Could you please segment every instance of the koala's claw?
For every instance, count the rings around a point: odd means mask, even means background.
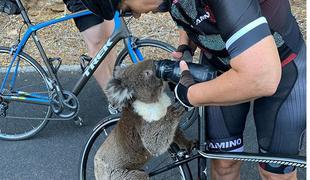
[[[191,151],[192,153],[192,150],[198,147],[198,141],[196,140],[185,140],[184,142],[177,144],[181,147],[179,148],[186,150],[188,153],[189,155]]]
[[[174,108],[179,108],[183,107],[181,103],[178,101],[174,102],[171,106],[176,107]]]
[[[172,113],[174,117],[178,117],[182,115],[186,110],[185,109],[181,104],[182,103],[176,102],[175,103],[168,107],[168,111]]]

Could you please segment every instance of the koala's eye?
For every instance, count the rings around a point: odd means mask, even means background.
[[[152,76],[153,75],[153,71],[151,70],[145,70],[143,71],[144,77],[148,78]]]

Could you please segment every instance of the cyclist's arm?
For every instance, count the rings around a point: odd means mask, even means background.
[[[179,45],[180,45],[184,44],[189,45],[189,41],[190,41],[187,35],[186,31],[185,31],[182,29],[177,30],[179,31],[179,43],[178,41]]]
[[[178,29],[179,37],[178,41],[178,46],[183,45],[189,45],[190,40],[189,39],[185,31],[181,28]],[[172,52],[172,57],[176,59],[180,59],[182,57],[183,53],[178,51],[177,49],[176,51]]]
[[[216,23],[223,39],[226,43],[226,47],[232,59],[230,60],[231,69],[215,79],[210,81],[191,86],[188,92],[189,100],[194,105],[227,105],[236,104],[260,97],[273,95],[276,90],[280,80],[281,74],[281,65],[276,46],[270,31],[267,21],[261,14],[260,7],[257,0],[209,0],[210,4],[216,19]]]
[[[275,93],[281,77],[281,66],[275,44],[272,36],[268,36],[263,39],[242,53],[231,60],[231,69],[215,79],[207,82],[196,84],[190,87],[188,93],[188,98],[191,104],[195,106],[208,105],[230,105],[245,102],[263,96],[269,96]]]
[[[191,53],[194,53],[197,47],[196,44],[193,43],[189,38],[186,32],[187,31],[185,31],[181,28],[178,29],[179,37],[179,41],[178,39],[179,43],[178,41],[179,46],[178,49],[182,45],[188,45],[190,47],[191,51]],[[180,59],[181,58],[183,54],[179,50],[174,51],[176,52],[172,52],[172,57],[176,59]]]

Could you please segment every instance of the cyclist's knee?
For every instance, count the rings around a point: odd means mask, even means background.
[[[91,35],[91,37],[87,37],[84,39],[86,44],[87,44],[88,50],[90,52],[88,52],[91,57],[95,56],[98,51],[99,51],[103,44],[106,40],[107,39],[101,36]]]
[[[218,175],[223,176],[233,173],[240,172],[240,167],[242,163],[240,161],[228,160],[212,160],[211,164],[212,168],[212,170],[216,172]]]
[[[85,42],[88,47],[90,55],[91,54],[96,54],[98,50],[102,47],[103,43],[107,41],[111,34],[111,27],[109,27],[107,26],[102,23],[94,26],[93,26],[82,32],[81,33]]]
[[[279,167],[276,172],[275,169],[271,170],[272,169],[263,168],[261,164],[260,163],[259,169],[260,175],[263,180],[293,180],[297,179],[297,173],[295,169],[292,171],[291,171],[284,173],[285,172],[285,168],[281,168]],[[291,169],[290,166],[286,166],[286,168]],[[278,173],[281,172],[283,173]]]
[[[277,174],[279,175],[290,174],[296,170],[296,168],[292,166],[282,165],[271,163],[259,163],[259,166],[262,171],[263,172],[267,172],[264,174],[272,174],[270,175],[275,174],[275,175]]]

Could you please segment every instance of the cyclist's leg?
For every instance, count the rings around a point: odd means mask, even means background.
[[[207,117],[206,122],[208,139],[207,144],[209,151],[220,151],[243,152],[243,136],[242,136],[245,126],[245,121],[250,107],[250,103],[249,103],[238,104],[240,105],[222,107],[216,106],[207,107]],[[240,170],[241,162],[228,160],[211,160],[211,173],[212,179],[228,179],[226,180],[240,179]]]
[[[209,151],[228,151],[243,152],[243,133],[245,126],[245,121],[250,107],[250,103],[244,103],[239,105],[222,107],[218,106],[213,106],[205,107],[207,116],[206,119],[207,146]],[[237,161],[225,160],[211,160],[211,173],[212,179],[227,179],[231,180],[236,179],[240,179],[240,169],[241,163]],[[214,66],[216,70],[222,67],[216,67],[214,63],[209,62],[209,61],[205,55],[201,54],[200,58],[200,62],[208,64],[210,66]]]
[[[81,33],[86,44],[88,48],[88,52],[89,56],[94,57],[108,38],[112,33],[114,26],[114,21],[104,21],[104,19],[95,15],[84,16],[79,18],[75,18],[74,20],[77,27]],[[95,77],[101,88],[104,89],[107,83],[111,77],[114,65],[116,58],[116,53],[113,49],[103,62],[99,66],[94,74]],[[66,4],[68,9],[72,12],[76,12],[81,10],[86,9],[83,5],[79,0],[64,0],[65,4]]]
[[[254,116],[257,130],[257,134],[260,150],[262,152],[266,152],[282,154],[290,154],[295,155],[299,153],[302,140],[306,125],[306,56],[305,45],[299,53],[297,58],[283,68],[280,84],[277,91],[273,96],[259,99],[254,102]],[[272,164],[261,163],[259,169],[263,179],[297,179],[295,169],[291,166],[279,166]]]
[[[81,32],[82,35],[86,43],[88,48],[88,52],[89,56],[94,57],[99,50],[109,37],[112,34],[114,26],[114,21],[105,21],[101,23],[93,26]],[[99,66],[96,71],[95,70],[94,76],[101,87],[103,90],[112,76],[112,74],[116,58],[116,53],[112,48],[112,50],[105,59]]]

